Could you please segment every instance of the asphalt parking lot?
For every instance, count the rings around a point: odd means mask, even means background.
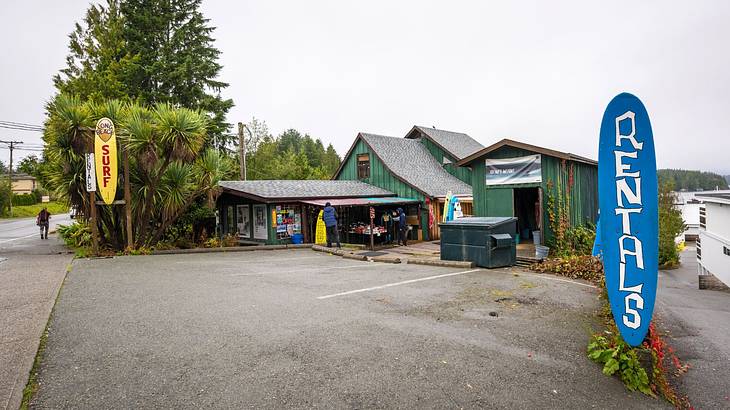
[[[37,408],[270,408],[293,407],[358,408],[666,408],[665,404],[638,394],[629,394],[619,380],[605,377],[584,353],[598,302],[596,290],[587,285],[511,270],[474,270],[352,261],[307,250],[290,250],[214,254],[118,257],[109,259],[76,260],[64,284],[52,318],[46,350],[40,368],[38,392],[31,406]]]

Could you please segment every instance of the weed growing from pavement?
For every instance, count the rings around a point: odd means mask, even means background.
[[[657,329],[656,319],[650,324],[649,333],[641,347],[631,347],[622,339],[615,324],[608,300],[605,282],[601,289],[602,308],[600,314],[606,326],[606,330],[593,334],[587,347],[587,354],[590,359],[604,366],[602,372],[608,376],[617,375],[629,390],[642,392],[653,397],[660,396],[676,407],[682,409],[687,409],[691,408],[688,398],[678,394],[671,384],[672,378],[675,380],[688,371],[689,365],[681,363],[674,351],[666,342]],[[667,363],[675,369],[673,373],[668,372]]]

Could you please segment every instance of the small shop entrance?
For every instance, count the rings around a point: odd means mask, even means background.
[[[514,204],[514,216],[518,218],[517,227],[520,238],[520,242],[527,242],[532,243],[533,239],[533,231],[542,231],[542,210],[540,198],[540,191],[539,187],[531,187],[529,188],[514,188],[513,192]]]

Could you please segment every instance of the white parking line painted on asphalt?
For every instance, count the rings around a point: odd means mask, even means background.
[[[323,268],[316,267],[312,267],[312,269],[301,269],[286,271],[276,271],[268,272],[252,273],[230,274],[230,276],[253,276],[270,274],[293,273],[306,272],[317,271],[332,270],[347,269],[362,268],[379,267],[377,266],[383,267],[383,264],[373,263],[363,262],[363,263],[356,265],[339,266]]]
[[[481,271],[481,269],[475,269],[471,270],[438,275],[404,281],[377,286],[349,291],[317,297],[317,299],[321,300],[336,297],[365,292],[407,284],[436,279],[447,277],[460,275],[474,272]]]
[[[0,243],[4,243],[19,240],[29,238],[34,236],[38,236],[41,234],[37,233],[33,233],[35,234],[32,234],[21,237],[0,241]]]

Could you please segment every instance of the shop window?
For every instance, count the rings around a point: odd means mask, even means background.
[[[236,232],[236,229],[234,215],[234,207],[229,205],[226,209],[226,233],[228,234],[232,234]]]
[[[357,165],[358,179],[366,179],[370,177],[370,167],[369,154],[357,154]]]

